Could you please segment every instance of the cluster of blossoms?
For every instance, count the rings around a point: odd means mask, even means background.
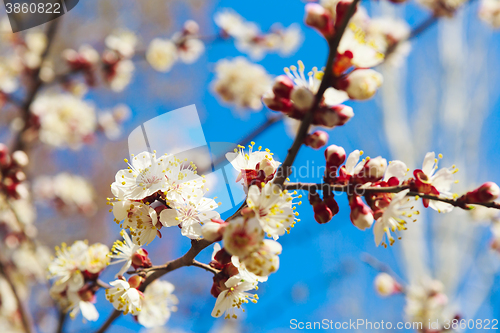
[[[90,321],[94,321],[98,319],[99,315],[94,305],[95,301],[95,294],[99,287],[97,283],[100,273],[105,269],[109,262],[109,248],[105,245],[98,243],[89,246],[85,241],[75,241],[70,247],[63,243],[60,248],[56,246],[56,258],[49,264],[48,269],[51,277],[54,281],[50,291],[51,297],[58,302],[61,309],[65,312],[69,312],[73,318],[81,311],[84,318]]]
[[[231,60],[227,59],[223,59],[217,62],[215,69],[216,77],[212,84],[212,88],[220,97],[225,102],[234,104],[239,108],[247,108],[258,111],[263,108],[261,100],[263,96],[272,84],[272,78],[261,65],[254,64],[242,57],[238,57]]]
[[[113,91],[118,92],[122,91],[131,81],[135,67],[132,60],[135,53],[137,42],[137,37],[130,31],[122,30],[124,31],[118,31],[106,37],[105,41],[106,49],[101,56],[91,45],[82,45],[78,50],[70,49],[63,50],[62,56],[72,73],[81,72],[88,86],[94,86],[97,81],[97,77],[98,69],[102,69],[102,79]]]
[[[489,182],[472,191],[467,193],[460,197],[450,192],[453,182],[453,174],[459,170],[455,167],[438,169],[438,160],[433,152],[426,154],[422,167],[413,171],[413,177],[405,178],[409,170],[402,161],[393,161],[389,162],[381,157],[359,160],[363,152],[356,150],[347,157],[344,148],[332,144],[325,151],[326,164],[325,183],[334,186],[345,186],[349,189],[347,193],[349,201],[351,222],[359,229],[364,230],[370,227],[375,219],[374,232],[376,245],[382,244],[386,247],[385,237],[390,245],[394,244],[394,239],[391,233],[405,230],[408,221],[415,221],[414,216],[420,213],[414,209],[413,201],[408,196],[409,192],[418,193],[415,197],[417,201],[419,195],[428,195],[443,198],[456,199],[456,205],[466,208],[472,204],[481,204],[493,202],[500,196],[500,189],[496,184]],[[325,192],[322,200],[316,192],[309,197],[318,223],[327,223],[339,210],[334,198],[333,193]],[[449,203],[436,200],[432,200],[427,197],[422,199],[424,207],[430,207],[439,212],[444,213],[451,211],[454,207]],[[399,192],[393,193],[384,190],[384,188],[400,186]],[[361,199],[363,195],[366,203]]]
[[[297,50],[301,43],[303,38],[302,33],[298,25],[292,25],[285,29],[279,25],[274,25],[268,33],[263,33],[255,23],[247,21],[231,9],[226,9],[215,14],[215,22],[222,31],[222,36],[234,38],[237,49],[242,52],[248,54],[253,60],[259,60],[263,58],[267,52],[276,52],[284,57],[290,56]]]
[[[196,166],[192,163],[180,160],[172,155],[158,156],[154,153],[145,152],[133,157],[128,169],[120,170],[116,175],[116,181],[110,186],[115,197],[114,202],[110,201],[115,220],[122,228],[130,230],[134,243],[141,245],[147,245],[157,236],[161,237],[161,227],[179,226],[183,235],[193,239],[201,239],[201,225],[205,222],[220,216],[214,210],[219,206],[214,200],[203,197],[207,190],[204,186],[205,182],[204,177],[197,175]]]
[[[95,214],[97,209],[94,190],[92,186],[85,178],[67,173],[61,173],[53,177],[47,176],[38,177],[34,182],[33,187],[33,192],[36,198],[49,201],[55,205],[57,209],[68,214],[77,211],[87,216],[91,216]]]
[[[98,131],[102,131],[109,139],[115,139],[121,134],[121,124],[129,117],[130,111],[126,106],[120,105],[110,111],[105,111],[97,114],[94,106],[88,102],[73,94],[67,93],[49,93],[43,94],[36,98],[30,108],[31,114],[27,125],[19,124],[18,129],[20,130],[24,128],[24,136],[25,140],[30,141],[38,137],[45,144],[59,148],[64,148],[68,147],[74,150],[80,149],[84,144],[88,144],[94,141],[95,135]]]
[[[185,22],[185,23],[182,31],[174,34],[171,39],[164,39],[156,38],[152,40],[146,52],[146,58],[149,64],[156,70],[160,72],[168,72],[177,61],[179,60],[186,64],[192,64],[199,58],[204,51],[205,48],[203,42],[199,39],[197,37],[199,33],[199,27],[197,23],[191,20]]]

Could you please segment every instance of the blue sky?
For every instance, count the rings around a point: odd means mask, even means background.
[[[383,299],[375,294],[372,284],[376,272],[361,262],[360,257],[365,251],[388,264],[399,274],[404,277],[397,260],[399,244],[389,249],[375,247],[372,231],[362,232],[352,226],[349,220],[346,198],[339,198],[341,212],[327,225],[319,225],[313,219],[307,204],[299,210],[301,220],[290,235],[280,238],[283,249],[279,270],[259,290],[260,303],[247,305],[247,315],[241,318],[246,332],[289,332],[289,321],[294,318],[300,321],[319,321],[325,318],[340,321],[362,318],[373,321],[390,321],[394,323],[402,320],[404,301],[402,296]],[[123,93],[109,96],[109,92],[92,92],[88,95],[102,108],[110,107],[120,102],[128,103],[134,114],[125,126],[127,134],[142,123],[166,112],[192,104],[197,106],[206,142],[239,142],[240,138],[264,121],[269,111],[254,113],[245,110],[246,117],[242,118],[229,105],[221,104],[209,89],[215,63],[218,59],[241,55],[230,41],[207,45],[206,53],[193,65],[178,65],[168,74],[155,73],[144,64],[138,64],[138,72],[132,85]],[[273,75],[281,75],[284,67],[303,60],[307,68],[324,66],[327,53],[326,43],[317,33],[303,25],[304,3],[298,0],[256,1],[227,1],[209,2],[202,12],[189,10],[183,4],[173,3],[177,20],[167,36],[180,27],[184,19],[203,17],[202,31],[209,35],[218,31],[210,18],[221,8],[232,8],[248,20],[257,22],[265,32],[275,21],[287,26],[293,23],[300,23],[306,40],[295,55],[285,59],[273,54],[266,56],[260,63]],[[178,313],[173,314],[168,327],[181,328],[189,332],[205,332],[218,321],[209,316],[215,300],[210,294],[211,275],[196,268],[184,268],[170,274],[165,278],[175,284],[180,302]],[[349,102],[357,115],[346,125],[331,132],[329,144],[343,145],[347,152],[361,148],[370,156],[390,157],[381,126],[381,115],[377,99],[362,103]],[[432,27],[416,40],[413,47],[420,50],[408,58],[408,77],[413,78],[425,66],[440,71],[438,62],[431,56],[437,42],[437,27]],[[498,116],[488,117],[484,131],[485,144],[482,148],[490,161],[478,178],[500,181],[496,173],[499,158],[496,134],[500,125]],[[189,249],[189,241],[172,231],[164,233],[163,239],[153,241],[152,251],[156,264],[177,257]],[[279,123],[253,141],[273,151],[278,160],[283,160],[292,141],[285,133],[284,125]],[[101,315],[99,322],[82,326],[78,319],[68,325],[68,332],[88,332],[100,325],[111,311],[101,292],[98,305]],[[495,286],[482,309],[484,318],[498,316],[499,289]],[[404,16],[413,27],[426,18],[428,13],[415,5],[408,4]],[[323,163],[323,152],[302,148],[295,164],[300,166],[308,161]],[[118,319],[109,332],[136,332],[140,327],[128,316]],[[488,30],[474,17],[477,5],[473,4],[469,10],[471,30],[480,33]],[[208,249],[199,256],[200,261],[209,262],[212,249]],[[498,51],[498,40],[490,46],[492,53]],[[499,104],[495,99],[490,107],[493,112]],[[81,15],[77,6],[69,15]],[[413,96],[408,94],[407,104],[413,103]],[[109,215],[110,228],[117,228]],[[114,271],[104,278],[111,279]],[[363,1],[363,5],[370,7],[370,3]],[[110,164],[120,165],[121,160]],[[175,88],[180,85],[181,93]]]

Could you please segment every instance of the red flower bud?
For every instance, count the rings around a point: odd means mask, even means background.
[[[148,251],[144,249],[138,249],[132,256],[132,265],[135,269],[140,268],[147,268],[152,267],[152,264],[150,259],[148,256]]]
[[[324,107],[317,110],[315,112],[313,120],[313,124],[323,126],[328,128],[332,128],[336,126],[342,126],[354,116],[353,109],[348,106],[340,104],[330,107]]]
[[[467,193],[464,197],[465,203],[487,203],[495,201],[499,197],[500,193],[500,188],[496,183],[492,182],[487,182],[482,185],[478,188],[472,191]]]
[[[336,29],[341,25],[348,10],[352,3],[352,0],[341,0],[337,5],[336,10],[336,14],[335,27]],[[357,11],[357,6],[356,9]]]
[[[343,164],[346,158],[346,154],[344,148],[334,145],[330,145],[325,151],[325,156],[326,162],[328,167],[334,167],[338,168],[339,166]]]
[[[327,142],[329,137],[327,133],[323,131],[317,131],[313,133],[308,135],[305,139],[304,144],[314,149],[318,149],[324,146]]]
[[[334,32],[333,20],[329,12],[325,8],[320,5],[316,3],[310,3],[305,6],[306,13],[305,20],[305,24],[316,29],[325,36],[331,36]]]
[[[136,289],[140,287],[141,285],[145,280],[146,279],[138,275],[133,275],[133,276],[129,278],[128,282],[131,288],[136,288]]]
[[[275,96],[281,98],[290,99],[290,94],[294,87],[294,83],[293,82],[288,76],[284,75],[281,75],[276,78],[272,89],[274,93]]]
[[[339,207],[334,197],[334,196],[333,192],[331,195],[325,195],[323,200],[332,213],[332,216],[335,216],[339,211]]]

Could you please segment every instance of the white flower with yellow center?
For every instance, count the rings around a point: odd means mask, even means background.
[[[219,205],[212,199],[204,198],[202,192],[198,190],[197,194],[193,195],[190,200],[185,200],[184,202],[173,205],[169,202],[166,203],[173,208],[162,210],[160,214],[160,221],[162,225],[168,227],[180,225],[182,235],[192,239],[198,239],[202,237],[202,225],[212,219],[220,217],[219,213],[214,211]]]
[[[77,314],[81,311],[83,317],[87,320],[91,321],[95,321],[99,319],[99,314],[92,301],[94,301],[94,294],[90,292],[67,292],[67,298],[70,304],[67,311],[69,312],[71,318],[75,318]]]
[[[267,183],[260,188],[256,185],[253,185],[248,189],[247,206],[255,212],[255,216],[259,221],[263,229],[267,236],[276,239],[285,234],[285,232],[289,232],[296,222],[298,213],[294,211],[293,202],[294,197],[287,190],[283,191],[278,186],[271,183]],[[301,198],[300,194],[297,198]]]
[[[257,283],[246,281],[239,275],[234,275],[225,282],[225,285],[228,289],[221,292],[217,298],[214,308],[212,312],[212,316],[217,318],[225,315],[224,319],[237,318],[235,313],[236,309],[241,309],[243,304],[250,302],[257,303],[258,296],[246,292],[250,290],[256,289]]]
[[[141,312],[138,314],[137,318],[140,324],[148,328],[164,326],[170,317],[171,313],[177,311],[178,298],[173,293],[175,288],[174,285],[167,281],[156,280],[146,288],[142,302]]]
[[[158,216],[154,208],[151,207],[140,202],[136,202],[128,200],[119,200],[121,201],[114,202],[112,211],[115,217],[115,222],[120,223],[122,220],[123,222],[120,226],[125,229],[129,229],[132,236],[133,242],[140,246],[149,244],[159,233],[159,228],[161,228],[161,224],[158,219]]]
[[[250,143],[248,152],[245,151],[245,147],[240,145],[234,149],[234,152],[226,153],[226,158],[239,173],[236,181],[239,181],[243,176],[245,170],[256,170],[259,164],[259,170],[263,170],[266,176],[273,174],[277,169],[281,163],[273,159],[273,155],[267,147],[263,152],[261,146],[259,146],[257,151],[254,151],[255,141]]]
[[[375,242],[377,246],[381,244],[388,246],[383,241],[385,235],[390,245],[392,245],[395,241],[390,232],[395,232],[407,229],[406,226],[408,220],[412,218],[413,214],[418,215],[419,211],[412,211],[414,202],[405,196],[409,193],[409,188],[394,195],[388,207],[384,211],[381,217],[375,222],[374,229]]]
[[[282,253],[282,248],[280,244],[273,240],[266,239],[261,242],[260,247],[249,255],[240,259],[245,268],[250,272],[256,275],[256,276],[265,277],[277,271],[279,267],[279,259],[278,255]]]
[[[293,65],[284,69],[285,73],[293,82],[295,86],[292,92],[291,99],[297,107],[307,109],[307,105],[301,105],[304,104],[312,104],[312,103],[321,83],[324,73],[319,71],[317,67],[313,67],[306,77],[305,72],[305,66],[302,61],[298,61],[298,68]],[[324,92],[323,101],[326,105],[331,106],[337,105],[349,99],[349,98],[346,92],[330,87]],[[309,96],[306,98],[303,96],[305,95]]]
[[[143,297],[142,293],[138,290],[134,288],[131,288],[128,282],[123,280],[116,280],[109,283],[113,287],[106,290],[106,299],[113,305],[115,309],[119,311],[123,311],[124,315],[130,313],[133,315],[137,315],[140,313],[142,305]]]
[[[133,242],[126,230],[122,230],[119,234],[123,237],[123,241],[116,241],[113,245],[111,252],[108,256],[112,259],[116,259],[109,264],[113,264],[124,263],[121,269],[116,275],[116,277],[121,276],[131,267],[132,263],[132,257],[141,247]]]
[[[190,200],[203,190],[205,182],[204,178],[197,174],[197,166],[192,161],[186,166],[187,159],[183,161],[171,155],[165,162],[164,175],[165,180],[164,191],[167,201],[170,201],[174,205],[178,203],[182,203],[186,200]]]
[[[109,263],[109,256],[108,258],[109,248],[105,245],[100,243],[96,243],[88,247],[85,253],[85,260],[83,264],[86,271],[93,274],[96,274],[104,270]]]
[[[126,158],[125,161],[129,165],[128,169],[123,169],[117,172],[115,178],[115,182],[111,184],[111,189],[114,196],[120,199],[135,199],[139,200],[151,195],[164,188],[166,179],[165,177],[167,161],[172,157],[164,156],[157,157],[155,153],[143,152],[138,155],[132,157],[131,164]]]
[[[56,278],[56,279],[51,289],[51,291],[55,293],[64,291],[67,289],[70,291],[78,291],[84,284],[84,278],[81,271],[81,267],[84,266],[85,260],[85,256],[88,246],[86,242],[80,241],[75,241],[72,246],[68,246],[64,243],[62,243],[61,247],[56,247],[56,257],[48,266],[49,273],[51,278]]]
[[[168,72],[172,67],[179,57],[177,47],[173,41],[169,40],[164,40],[159,38],[155,38],[150,43],[146,52],[146,58],[149,64],[156,70],[160,72]]]

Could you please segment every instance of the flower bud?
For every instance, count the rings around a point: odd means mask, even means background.
[[[286,113],[290,112],[293,108],[293,104],[291,100],[285,98],[281,98],[276,96],[271,92],[265,93],[262,99],[263,103],[270,109],[274,111],[280,111]]]
[[[203,238],[207,240],[212,242],[216,242],[222,240],[222,236],[224,232],[225,226],[228,224],[224,221],[219,219],[214,219],[210,221],[203,224],[202,229],[202,234]]]
[[[336,215],[339,211],[339,207],[338,204],[335,199],[333,193],[325,195],[323,200],[332,213],[332,217]]]
[[[376,277],[374,282],[375,288],[377,292],[380,296],[388,296],[401,291],[401,287],[395,280],[392,276],[384,272],[383,273],[379,273]]]
[[[317,204],[313,207],[314,215],[315,220],[320,224],[324,224],[332,220],[333,215],[332,211],[329,209],[325,202],[321,201],[321,202]]]
[[[330,145],[325,151],[325,157],[327,165],[327,166],[331,167],[335,167],[337,168],[341,166],[344,162],[346,158],[346,153],[344,149],[342,147],[334,145]]]
[[[95,294],[91,289],[87,287],[84,287],[78,291],[78,294],[81,300],[85,302],[91,302],[95,301]]]
[[[342,0],[337,3],[336,10],[335,28],[338,28],[342,23],[344,18],[348,11],[348,10],[352,3],[352,0]]]
[[[318,149],[324,146],[325,146],[328,141],[329,137],[327,133],[323,131],[316,131],[313,133],[308,135],[305,139],[304,144],[314,149]]]
[[[263,231],[259,221],[255,218],[245,219],[241,217],[231,221],[225,228],[223,236],[224,247],[229,254],[240,257],[244,257],[259,248],[260,243],[264,237],[264,231]]]
[[[354,116],[353,109],[348,106],[341,104],[326,108],[322,108],[316,111],[314,115],[313,124],[318,125],[324,126],[328,128],[332,128],[336,126],[341,126],[343,125]]]
[[[305,19],[305,24],[316,29],[325,36],[332,35],[334,32],[333,21],[331,16],[329,12],[322,6],[318,4],[314,3],[308,3],[305,7],[306,14]]]
[[[294,105],[298,110],[305,111],[309,111],[312,106],[314,102],[314,95],[308,88],[301,86],[299,87],[294,87],[294,88],[291,93],[290,98]]]
[[[148,251],[144,249],[141,248],[134,253],[131,258],[132,260],[132,265],[135,269],[140,268],[147,268],[152,267],[152,264],[150,259],[148,256]]]
[[[275,96],[283,98],[290,99],[290,95],[294,87],[294,83],[293,82],[288,76],[284,75],[281,75],[276,78],[272,89],[274,93]]]
[[[185,34],[190,35],[194,35],[199,33],[199,25],[193,20],[189,20],[185,22],[183,28]]]
[[[360,230],[364,230],[370,227],[373,223],[374,218],[373,217],[373,213],[371,209],[365,204],[359,196],[354,196],[349,199],[349,204],[351,209],[350,218],[352,223]]]
[[[25,167],[28,165],[29,161],[28,155],[23,151],[20,150],[16,151],[11,155],[14,162],[14,163],[20,167]]]
[[[500,188],[496,183],[492,182],[487,182],[482,185],[478,188],[473,191],[469,192],[465,195],[464,199],[466,203],[487,203],[495,201],[499,197],[500,193]]]
[[[9,154],[9,150],[7,146],[5,144],[1,143],[0,144],[0,167],[7,167],[11,162],[11,158]]]
[[[384,175],[387,168],[387,160],[379,156],[380,157],[373,158],[366,161],[364,165],[362,170],[358,174],[358,176],[363,178],[367,181],[377,181],[383,178]]]
[[[128,282],[131,288],[136,288],[136,289],[140,287],[141,285],[145,280],[146,279],[138,275],[133,275],[133,276],[129,278]]]
[[[351,99],[361,100],[365,100],[371,98],[382,84],[383,83],[383,79],[382,75],[374,70],[370,69],[356,69],[349,74],[345,80],[345,88],[343,88],[347,93]]]

